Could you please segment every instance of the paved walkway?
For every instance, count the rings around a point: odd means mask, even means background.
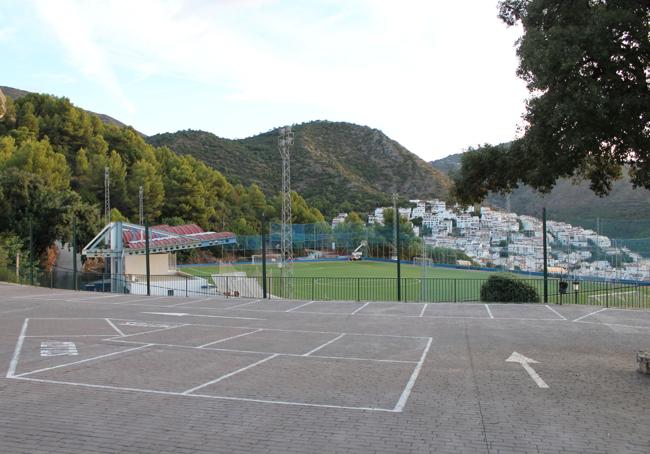
[[[80,453],[393,452],[590,452],[648,452],[650,448],[647,414],[650,403],[650,378],[635,372],[635,351],[650,348],[650,312],[583,306],[468,304],[376,303],[150,297],[61,291],[0,284],[0,449],[3,453]]]

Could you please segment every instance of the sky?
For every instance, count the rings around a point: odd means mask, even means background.
[[[430,1],[416,0],[181,0],[158,1],[2,0],[0,11],[0,85],[67,97],[80,107],[112,116],[148,135],[187,129],[201,129],[225,138],[243,138],[284,125],[317,120],[344,121],[377,128],[425,160],[437,159],[485,143],[498,143],[514,139],[521,124],[528,91],[515,74],[518,62],[514,47],[521,30],[508,27],[497,18],[497,0]]]

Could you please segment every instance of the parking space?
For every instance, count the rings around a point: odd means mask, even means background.
[[[151,330],[140,333],[131,334],[123,337],[117,336],[112,339],[116,341],[127,340],[131,342],[163,344],[196,347],[222,341],[228,338],[252,331],[249,329],[243,328],[221,327],[211,327],[184,325],[185,326],[171,325],[170,327],[164,328],[155,328]]]
[[[518,319],[541,320],[562,320],[562,316],[558,315],[553,309],[544,305],[526,305],[514,304],[492,303],[488,305],[494,318],[499,319]]]
[[[252,369],[196,391],[202,395],[235,397],[245,399],[255,399],[268,401],[301,403],[319,406],[340,407],[390,411],[394,409],[413,370],[413,365],[401,363],[380,363],[376,362],[307,357],[298,358],[277,357]]]
[[[633,326],[636,327],[645,327],[650,328],[650,312],[646,311],[632,310],[624,310],[613,308],[597,308],[578,320],[582,322],[608,324]]]
[[[0,304],[0,356],[7,370],[0,382],[0,451],[61,453],[266,452],[647,452],[650,436],[646,429],[650,381],[636,371],[635,354],[650,345],[650,312],[588,306],[527,304],[338,302],[123,296],[111,298],[80,292],[59,294],[15,286],[7,288]]]
[[[27,319],[18,341],[13,368],[7,377],[34,382],[185,396],[248,400],[271,403],[383,411],[401,411],[431,343],[430,338],[260,328],[182,324],[165,324],[132,320],[41,318],[32,320]],[[66,334],[59,330],[76,333],[93,333],[78,336],[96,336],[93,342],[65,342],[74,348],[74,353],[43,356],[41,339],[77,339],[74,334]],[[107,325],[114,330],[105,339]]]
[[[419,317],[426,305],[423,303],[410,303],[406,304],[400,303],[375,303],[371,302],[358,311],[357,314],[362,315],[375,315],[398,316],[404,316]]]
[[[291,312],[322,314],[341,314],[346,315],[352,314],[366,304],[365,303],[357,302],[328,302],[316,301],[307,304]]]
[[[174,348],[144,345],[121,350],[122,353],[106,356],[90,362],[55,368],[22,376],[23,378],[40,379],[85,385],[93,385],[166,392],[181,393],[186,390],[211,380],[216,376],[220,376],[249,365],[261,359],[262,355],[253,353],[217,352],[207,350]]]
[[[423,317],[461,317],[484,318],[490,318],[489,312],[484,304],[462,304],[448,303],[432,303],[427,305],[427,307],[423,314]]]

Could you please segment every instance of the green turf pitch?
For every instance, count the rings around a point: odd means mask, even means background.
[[[323,277],[396,278],[396,264],[389,262],[355,261],[333,261],[331,262],[295,262],[293,268],[293,276],[298,277]],[[245,272],[249,276],[259,276],[262,272],[262,265],[242,264],[237,265],[201,266],[192,267],[191,265],[185,266],[181,269],[188,273],[199,276],[207,276],[217,273]],[[481,271],[433,267],[425,267],[424,272],[424,277],[446,279],[487,279],[492,273]],[[406,278],[423,278],[423,267],[409,264],[401,264],[401,277]],[[268,263],[267,268],[267,273],[273,276],[281,274],[278,265]]]
[[[335,262],[295,262],[293,269],[293,282],[292,297],[297,299],[383,301],[393,301],[397,299],[396,264],[388,262],[354,261],[339,261]],[[406,264],[401,266],[401,299],[407,301],[477,301],[481,285],[492,273],[470,270],[418,266]],[[183,271],[194,275],[208,277],[214,274],[225,274],[244,271],[248,276],[260,277],[262,273],[261,265],[238,264],[234,265],[183,267]],[[276,264],[268,264],[266,273],[270,278],[270,286],[272,294],[282,297],[281,270]]]
[[[297,299],[320,300],[396,301],[397,297],[396,264],[389,262],[358,261],[338,261],[334,262],[294,262],[291,297]],[[422,266],[403,264],[401,268],[401,301],[449,302],[460,301],[480,301],[480,287],[494,272]],[[650,287],[642,288],[619,283],[590,282],[581,281],[577,296],[570,287],[569,294],[559,295],[559,278],[549,278],[549,303],[580,304],[615,307],[645,307],[650,297]],[[259,278],[262,274],[261,265],[244,264],[226,265],[213,266],[183,266],[182,271],[211,280],[213,274],[225,275],[243,271],[247,276]],[[278,297],[287,296],[280,278],[281,271],[277,264],[270,262],[267,267],[268,283],[271,294]],[[534,286],[541,298],[543,294],[543,277],[518,274],[509,274]]]

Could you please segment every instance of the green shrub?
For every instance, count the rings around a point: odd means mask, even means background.
[[[480,293],[481,301],[488,302],[501,302],[524,303],[536,303],[541,301],[536,289],[529,284],[520,280],[515,279],[511,277],[501,276],[492,276],[482,285]]]

